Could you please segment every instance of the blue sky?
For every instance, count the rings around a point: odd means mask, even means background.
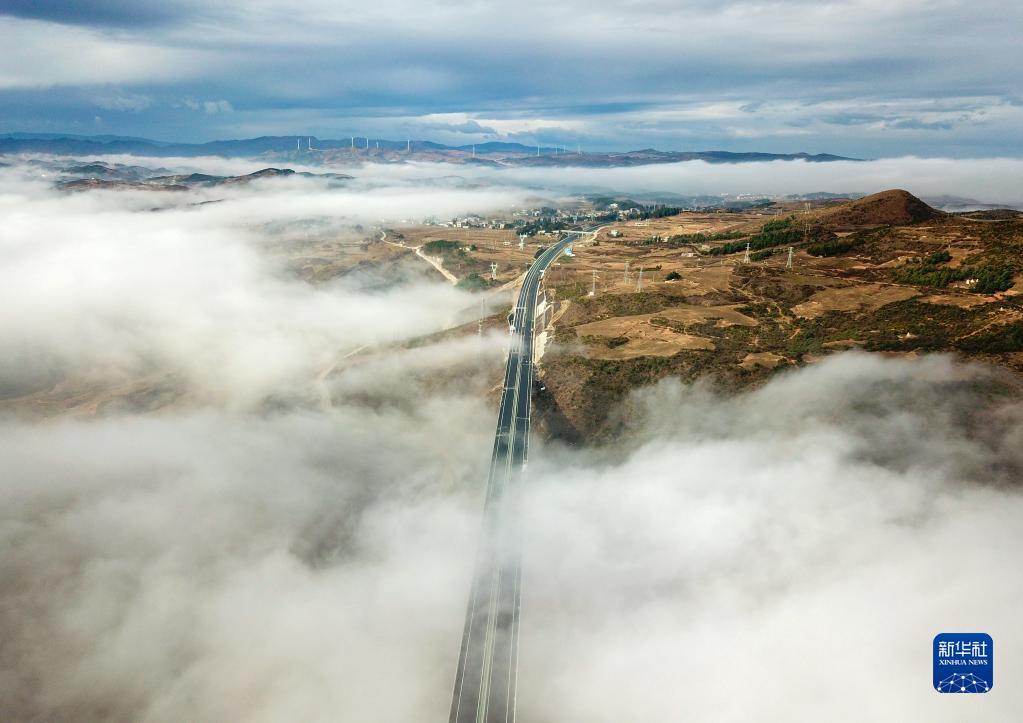
[[[229,0],[212,7],[194,0],[147,2],[123,0],[5,0],[0,8],[0,130],[119,134],[188,141],[275,134],[428,138],[453,143],[510,140],[584,146],[589,149],[659,148],[829,152],[864,157],[914,155],[956,157],[1023,156],[1022,4],[980,0],[891,0],[745,2],[700,0],[525,0],[516,3],[383,0],[365,4],[312,0],[298,6],[278,0]]]

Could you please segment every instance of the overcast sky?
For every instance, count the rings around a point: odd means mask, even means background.
[[[1018,70],[1023,61],[1023,3],[991,0],[863,0],[750,2],[742,0],[582,0],[446,3],[429,0],[383,0],[359,4],[335,1],[229,0],[213,4],[190,0],[5,0],[0,7],[0,130],[123,134],[191,141],[270,134],[311,134],[326,138],[353,134],[464,143],[495,139],[608,148],[710,149],[828,152],[864,157],[915,155],[963,157],[1020,156],[1023,152],[1023,87]]]

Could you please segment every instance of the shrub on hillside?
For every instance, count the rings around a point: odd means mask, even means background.
[[[1018,352],[1023,351],[1023,322],[1016,322],[996,327],[984,334],[967,337],[958,344],[959,348],[968,351],[986,353]]]
[[[461,247],[461,243],[457,241],[445,240],[433,240],[426,242],[423,246],[423,252],[429,254],[441,254],[454,251]]]
[[[456,284],[457,288],[468,291],[478,291],[489,287],[489,282],[477,273],[470,273],[460,279]]]

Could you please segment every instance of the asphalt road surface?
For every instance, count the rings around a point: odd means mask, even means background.
[[[542,253],[527,271],[514,309],[513,332],[507,364],[485,502],[483,533],[468,605],[450,712],[449,723],[511,723],[515,721],[521,566],[513,497],[504,493],[516,484],[527,456],[533,376],[533,340],[537,298],[543,272],[582,232],[570,232]]]

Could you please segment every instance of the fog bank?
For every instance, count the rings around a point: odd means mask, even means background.
[[[955,159],[904,157],[858,162],[832,162],[778,161],[728,164],[711,164],[700,161],[615,168],[512,168],[499,170],[460,171],[463,175],[562,191],[632,193],[653,192],[693,195],[748,194],[774,196],[820,192],[869,194],[892,188],[903,188],[919,196],[953,195],[1023,208],[1023,159]],[[380,171],[384,173],[406,173],[404,166]],[[418,172],[437,172],[433,167]]]
[[[729,399],[669,380],[639,394],[646,413],[637,428],[643,442],[611,463],[589,461],[586,455],[552,455],[532,467],[527,509],[520,703],[523,714],[536,721],[702,720],[1010,720],[1023,698],[1012,682],[1023,670],[1012,652],[1023,640],[1016,604],[1023,591],[1015,560],[1023,542],[1023,407],[1017,399],[988,407],[982,399],[989,372],[941,357],[906,362],[848,353],[772,381],[765,389]],[[930,690],[931,640],[939,631],[989,631],[1000,643],[993,694],[952,701]]]
[[[670,380],[639,396],[648,411],[633,423],[634,443],[612,456],[536,446],[523,492],[525,561],[519,711],[535,721],[708,720],[1009,719],[1023,699],[1011,683],[1021,672],[1012,653],[1023,641],[1015,606],[1023,587],[1013,559],[1023,540],[1019,471],[1023,465],[1023,409],[1017,400],[984,405],[987,372],[942,358],[893,362],[853,354],[778,378],[762,390],[729,400]],[[48,423],[3,423],[0,452],[10,472],[2,488],[4,674],[0,715],[13,720],[433,720],[446,714],[477,530],[494,411],[475,399],[426,395],[412,410],[342,403],[329,410],[236,416],[210,411],[159,418],[121,417]],[[993,693],[951,700],[930,690],[930,640],[936,632],[976,629],[992,634],[1000,651]],[[848,694],[854,681],[872,693],[851,703]]]
[[[450,701],[496,416],[493,400],[508,336],[451,338],[406,349],[390,342],[439,331],[473,299],[438,281],[370,288],[356,278],[311,285],[285,263],[301,232],[278,234],[278,227],[322,214],[341,240],[361,218],[441,207],[478,210],[532,193],[524,187],[440,185],[416,195],[417,179],[386,180],[338,191],[304,180],[232,189],[219,203],[150,210],[158,197],[148,192],[61,194],[10,169],[0,172],[0,398],[67,383],[87,395],[135,380],[152,386],[169,376],[189,394],[147,413],[101,404],[82,416],[0,413],[0,721],[376,721],[400,723],[444,719]],[[537,723],[617,723],[635,720],[1011,720],[1023,705],[1018,657],[1023,641],[1017,610],[1023,587],[1015,557],[1023,546],[1023,407],[1017,390],[993,371],[940,356],[910,360],[850,353],[777,376],[762,389],[730,398],[671,379],[635,394],[619,446],[570,450],[534,440],[522,494],[524,562],[519,715]],[[983,696],[940,696],[930,688],[931,638],[941,631],[982,631],[993,635],[998,653],[995,687]],[[188,203],[215,199],[205,191],[187,196]]]

